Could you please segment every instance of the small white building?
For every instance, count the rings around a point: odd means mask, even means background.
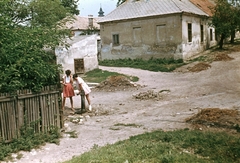
[[[73,40],[68,40],[68,42],[70,46],[68,49],[66,47],[62,47],[60,46],[55,49],[55,53],[57,58],[57,64],[58,64],[62,65],[64,73],[67,69],[71,70],[72,74],[76,73],[79,74],[83,74],[94,69],[98,68],[98,60],[97,56],[98,52],[98,42],[99,36],[97,35],[79,35],[81,36],[76,36],[71,39]]]
[[[67,40],[67,42],[69,46],[67,49],[65,45],[64,46],[60,46],[55,48],[55,52],[57,60],[57,64],[58,64],[62,65],[63,71],[64,74],[65,70],[70,69],[72,73],[83,74],[94,69],[98,68],[98,57],[100,37],[99,35],[100,27],[96,22],[98,18],[94,18],[91,14],[87,17],[77,16],[76,14],[75,19],[73,22],[69,22],[66,26],[66,28],[71,29],[72,33],[72,38]]]

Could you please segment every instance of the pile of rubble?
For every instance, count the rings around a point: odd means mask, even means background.
[[[95,87],[95,90],[104,90],[111,91],[120,90],[124,90],[129,88],[138,87],[138,85],[131,82],[127,77],[120,75],[116,76],[112,76],[108,77],[105,81],[101,82],[100,84]]]
[[[238,130],[236,131],[240,132],[240,111],[231,109],[227,109],[211,108],[206,108],[204,109],[203,109],[197,114],[191,117],[186,119],[186,122],[190,123],[194,126],[204,126],[209,128],[210,127],[221,128]]]
[[[216,55],[214,59],[214,61],[229,61],[235,59],[231,57],[224,53],[220,53]]]
[[[164,94],[162,93],[165,92],[171,92],[168,90],[162,90],[158,92],[156,92],[153,90],[149,90],[145,92],[141,92],[137,94],[136,94],[132,96],[137,100],[148,100],[150,99],[157,100],[157,101],[162,99]]]
[[[201,62],[197,64],[192,67],[188,68],[189,71],[194,72],[198,72],[209,69],[210,67],[211,69],[211,65],[208,64],[203,62]]]

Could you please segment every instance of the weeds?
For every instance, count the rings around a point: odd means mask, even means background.
[[[159,59],[152,58],[148,60],[138,59],[129,59],[129,58],[127,59],[108,60],[99,61],[99,65],[107,66],[122,67],[140,68],[138,69],[140,69],[152,71],[159,72],[157,71],[166,72],[170,72],[174,70],[178,67],[182,66],[185,64],[182,59],[176,60],[172,59],[174,58],[165,59],[167,58]]]
[[[111,163],[113,162],[118,163],[129,162],[164,163],[186,162],[187,163],[197,162],[201,163],[212,162],[225,162],[232,163],[240,161],[240,141],[239,137],[235,136],[231,136],[226,133],[218,132],[217,133],[211,132],[194,131],[186,130],[181,130],[171,131],[165,132],[161,130],[130,137],[131,138],[127,140],[121,141],[111,145],[110,144],[103,147],[96,148],[92,148],[92,150],[79,156],[74,158],[70,161],[64,163],[79,163],[77,162],[86,163],[90,162],[107,163]]]
[[[33,127],[35,123],[31,123],[31,125],[26,125],[22,127],[20,132],[21,134],[22,135],[18,138],[13,139],[11,142],[5,142],[3,139],[0,143],[0,160],[3,160],[10,159],[10,154],[12,153],[16,153],[22,150],[25,151],[29,151],[32,149],[37,148],[41,145],[43,145],[47,142],[52,143],[59,144],[60,133],[58,128],[54,126],[51,127],[47,132],[41,133],[35,133],[34,127]],[[20,157],[21,155],[17,156]]]

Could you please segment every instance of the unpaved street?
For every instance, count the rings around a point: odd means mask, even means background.
[[[116,142],[120,140],[126,139],[130,136],[159,129],[166,130],[171,130],[190,127],[190,125],[185,123],[185,119],[197,113],[201,108],[213,108],[240,109],[240,52],[228,55],[234,58],[232,61],[218,61],[211,63],[211,68],[200,72],[174,72],[170,73],[156,72],[152,72],[143,70],[128,68],[98,67],[103,70],[113,71],[129,75],[138,76],[139,80],[136,84],[142,85],[139,88],[135,87],[127,89],[117,90],[92,90],[91,96],[93,109],[93,113],[85,113],[82,124],[66,121],[66,131],[76,131],[79,137],[75,138],[69,138],[65,135],[61,140],[60,145],[48,144],[39,149],[33,150],[30,152],[23,152],[23,157],[16,163],[54,163],[66,161],[89,150],[95,145],[102,146]],[[161,92],[159,99],[149,97],[149,99],[143,100],[138,100],[132,96],[144,92],[151,91],[156,92]],[[80,96],[74,97],[74,107],[80,108]],[[114,124],[134,124],[137,126],[117,126]],[[68,99],[66,104],[70,107]],[[75,114],[73,117],[80,116]]]

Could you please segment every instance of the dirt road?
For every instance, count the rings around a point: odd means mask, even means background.
[[[70,138],[66,135],[61,140],[60,145],[48,144],[39,149],[33,150],[30,152],[21,152],[24,157],[14,162],[21,163],[54,163],[66,161],[89,150],[95,145],[102,146],[116,142],[120,140],[126,139],[131,136],[159,129],[166,130],[171,130],[190,127],[189,123],[185,123],[185,119],[197,113],[203,108],[213,108],[240,109],[240,53],[233,53],[229,55],[235,59],[228,61],[220,61],[211,63],[211,68],[200,72],[187,72],[179,70],[180,72],[165,73],[161,72],[153,72],[130,68],[98,67],[101,69],[140,77],[137,83],[143,87],[134,87],[127,89],[123,89],[115,91],[108,89],[100,91],[93,90],[91,94],[93,113],[88,113],[84,114],[83,121],[79,124],[66,121],[66,131],[76,131],[79,138]],[[150,91],[158,94],[157,98],[150,96],[145,100],[137,100],[134,95]],[[80,96],[74,97],[74,104],[76,108],[80,107]],[[117,125],[115,124],[135,124],[135,126]],[[69,102],[66,104],[70,107]]]

